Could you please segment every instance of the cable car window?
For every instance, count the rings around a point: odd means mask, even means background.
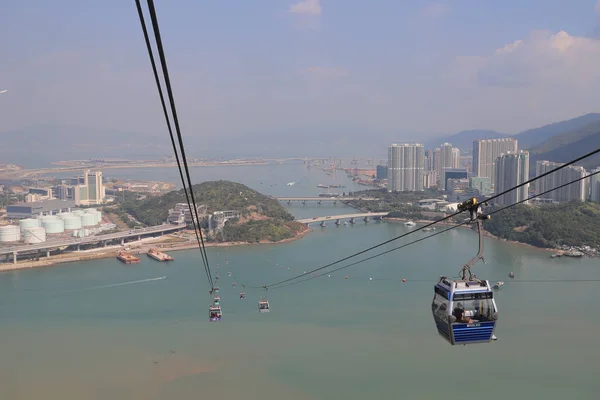
[[[434,287],[434,292],[442,296],[443,298],[448,299],[448,291],[445,290],[437,286]]]
[[[493,301],[489,298],[485,299],[453,301],[453,307],[452,314],[457,318],[459,323],[472,322],[479,322],[492,321],[495,312],[496,312]]]
[[[446,298],[441,295],[436,293],[433,300],[432,305],[432,310],[434,317],[442,321],[446,321],[448,316],[448,302]]]

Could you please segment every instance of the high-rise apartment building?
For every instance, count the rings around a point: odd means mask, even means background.
[[[452,164],[450,168],[455,169],[459,169],[460,167],[460,150],[457,148],[453,148],[452,151],[452,160],[451,164]]]
[[[74,187],[74,200],[77,205],[88,205],[103,204],[105,197],[105,188],[103,183],[102,172],[99,171],[95,172],[91,172],[86,170],[82,179],[77,180],[83,184],[79,184]]]
[[[388,149],[388,188],[392,191],[423,191],[423,179],[425,163],[425,156],[423,144],[392,144]]]
[[[495,194],[499,194],[525,182],[529,179],[529,153],[526,151],[510,152],[501,154],[496,160],[494,168],[495,176]],[[529,183],[519,188],[511,191],[501,196],[494,201],[497,204],[501,204],[510,205],[528,198]]]
[[[570,165],[539,179],[535,183],[535,187],[536,195],[581,178],[586,175],[584,167]],[[586,180],[584,179],[543,195],[542,197],[560,202],[567,202],[575,200],[585,201],[587,197]],[[536,177],[549,172],[564,164],[547,161],[536,161]]]
[[[590,171],[590,173],[592,173],[599,172],[596,174],[589,178],[590,189],[591,195],[590,200],[594,202],[600,203],[600,168]]]
[[[472,172],[473,176],[482,177],[487,177],[491,179],[491,184],[495,185],[495,163],[497,158],[504,153],[517,153],[518,141],[513,138],[502,138],[500,139],[489,139],[475,140],[473,143],[473,151],[472,155],[473,159],[472,166]]]

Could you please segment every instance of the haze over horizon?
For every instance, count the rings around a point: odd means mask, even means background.
[[[379,1],[338,0],[193,2],[182,0],[176,2],[156,1],[157,10],[183,132],[195,155],[299,155],[311,151],[351,154],[361,149],[372,154],[386,151],[381,147],[395,141],[415,141],[465,130],[488,129],[510,134],[600,110],[600,1],[516,0],[495,3],[476,1]],[[57,158],[82,153],[91,136],[106,134],[114,148],[131,132],[135,144],[147,137],[142,154],[172,153],[134,3],[112,0],[99,3],[60,0],[50,3],[38,0],[6,4],[0,17],[0,36],[11,39],[0,42],[0,90],[7,89],[0,97],[0,140],[11,133],[26,132],[35,138],[56,134],[60,140],[77,142]],[[5,148],[0,156],[19,151]]]

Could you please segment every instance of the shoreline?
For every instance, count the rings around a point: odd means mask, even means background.
[[[556,253],[560,251],[560,249],[545,248],[536,246],[526,243],[511,240],[507,240],[494,235],[488,231],[484,229],[483,232],[484,237],[491,238],[498,241],[520,246],[525,247],[547,252]],[[405,222],[411,219],[405,218],[384,218],[384,220],[394,223]],[[427,220],[411,220],[418,224],[429,224],[435,221]],[[437,225],[452,226],[456,226],[456,224],[445,221],[437,222]],[[472,230],[468,225],[462,225],[457,227],[460,228]]]
[[[0,273],[35,268],[41,268],[74,262],[97,260],[107,258],[114,258],[116,262],[120,262],[116,259],[116,254],[124,248],[119,245],[103,248],[93,249],[59,255],[55,255],[48,258],[44,257],[36,261],[22,261],[16,264],[8,263],[4,263],[0,264]],[[164,252],[173,252],[193,249],[198,248],[198,243],[194,240],[183,242],[169,242],[165,240],[146,240],[128,243],[132,250],[125,250],[141,257],[151,248],[156,248]],[[221,242],[205,243],[205,247],[227,247],[240,246],[273,245],[289,243],[300,239],[313,230],[308,228],[297,233],[296,236],[275,242],[264,240],[257,243],[239,242]]]

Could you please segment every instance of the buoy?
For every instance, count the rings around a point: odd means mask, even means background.
[[[372,281],[374,279],[372,278],[368,278]]]
[[[406,282],[406,279],[404,278],[402,278],[402,282]]]

